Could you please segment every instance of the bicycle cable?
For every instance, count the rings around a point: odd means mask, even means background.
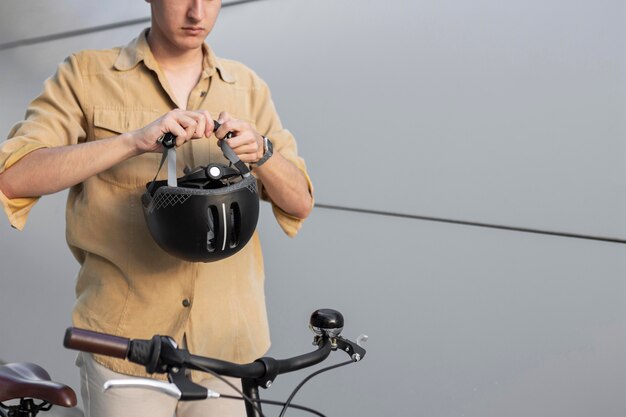
[[[259,406],[255,402],[255,401],[246,395],[239,389],[233,384],[225,378],[209,368],[198,365],[195,366],[202,371],[208,373],[213,376],[217,378],[226,384],[230,387],[240,395],[242,400],[246,401],[262,416],[260,417],[265,417]],[[222,396],[220,393],[220,397]]]
[[[323,414],[310,408],[291,403],[298,391],[312,378],[324,372],[344,366],[355,362],[353,360],[348,360],[316,371],[304,378],[292,392],[286,402],[282,402],[269,400],[256,400],[247,396],[233,384],[225,378],[207,367],[197,366],[199,370],[206,372],[217,378],[229,386],[238,393],[240,397],[228,395],[220,395],[220,397],[231,399],[236,399],[245,401],[252,405],[255,409],[262,417],[266,417],[256,403],[265,403],[272,405],[283,406],[279,417],[284,417],[287,409],[292,408],[299,409],[316,415],[320,417],[327,417]]]
[[[311,408],[296,404],[290,404],[289,407],[293,408],[313,414],[319,417],[326,417],[325,415],[318,411]],[[255,399],[254,402],[270,405],[279,406],[283,406],[287,403],[284,402],[264,399]],[[246,401],[244,398],[232,395],[220,395],[220,398],[233,399]]]
[[[290,405],[297,392],[302,388],[302,386],[315,376],[327,371],[341,367],[355,362],[351,360],[342,362],[316,371],[309,375],[303,380],[298,385],[292,392],[286,402],[283,408],[279,417],[284,417],[287,409]]]

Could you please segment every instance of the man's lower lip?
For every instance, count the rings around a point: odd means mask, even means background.
[[[203,30],[201,29],[184,29],[184,30],[186,33],[195,35],[203,33]]]

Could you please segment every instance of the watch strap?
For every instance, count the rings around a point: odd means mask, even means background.
[[[263,137],[264,147],[264,153],[262,157],[258,161],[253,164],[256,167],[258,167],[265,163],[273,154],[273,145],[269,138],[265,137],[267,136],[261,136]]]

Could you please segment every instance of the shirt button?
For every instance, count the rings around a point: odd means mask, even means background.
[[[189,299],[185,299],[182,301],[182,305],[185,307],[189,307],[191,304],[191,303]]]

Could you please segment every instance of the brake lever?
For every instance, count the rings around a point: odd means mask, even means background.
[[[178,399],[185,399],[183,394],[176,384],[152,379],[138,378],[131,379],[122,379],[106,381],[103,386],[103,390],[106,391],[114,389],[133,388],[144,388],[157,391]],[[206,393],[202,399],[213,398],[219,398],[220,394],[214,391],[205,388]]]
[[[175,367],[168,372],[168,378],[177,388],[181,394],[180,399],[183,400],[202,400],[208,398],[215,398],[219,397],[219,394],[191,381],[186,373],[186,368],[182,367],[181,368]]]
[[[103,388],[105,392],[111,389],[130,388],[146,388],[161,392],[177,399],[181,399],[182,393],[175,384],[151,379],[135,378],[133,379],[126,379],[110,380],[105,382]]]

